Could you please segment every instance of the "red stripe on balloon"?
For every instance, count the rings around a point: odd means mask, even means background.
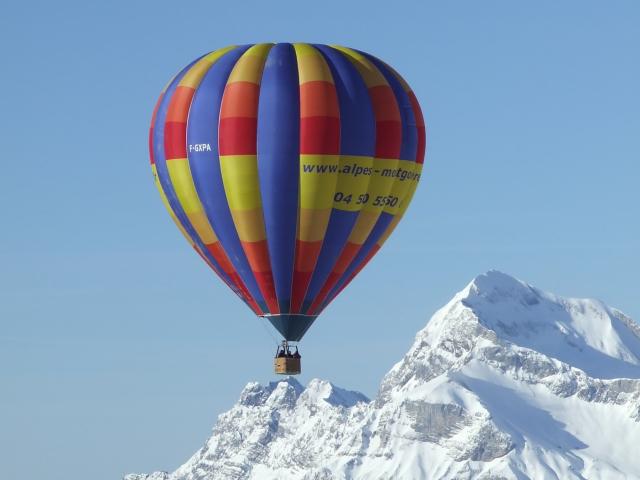
[[[325,80],[313,80],[300,84],[300,154],[339,155],[340,151],[340,123],[339,104],[335,84]],[[321,250],[322,240],[314,241],[302,241],[298,238],[296,242],[296,247],[290,307],[292,313],[299,313]],[[322,57],[318,57],[319,62],[323,62]]]
[[[240,241],[257,282],[260,290],[266,303],[270,313],[279,313],[279,306],[275,292],[275,287],[269,257],[267,240],[254,242]]]
[[[360,249],[361,245],[348,242],[343,249],[332,271],[327,278],[327,280],[310,306],[307,313],[313,314],[323,303],[325,299],[337,282],[340,279],[351,262],[355,257]]]
[[[300,313],[305,295],[319,255],[322,247],[322,241],[308,242],[296,240],[296,257],[294,269],[291,306],[291,313]]]
[[[389,85],[379,85],[368,89],[369,94],[374,112],[376,121],[376,139],[375,156],[378,158],[395,159],[399,158],[402,142],[402,128],[400,112],[395,96],[392,89]]]
[[[334,298],[338,296],[351,282],[369,262],[377,253],[381,247],[377,244],[375,244],[367,255],[361,262],[339,289],[330,297],[329,297],[323,302],[318,313],[322,311],[328,304],[332,302]]]
[[[167,112],[165,122],[186,122],[188,113],[195,90],[192,87],[178,86],[173,93]]]
[[[413,91],[409,91],[408,94],[416,122],[418,138],[416,157],[416,163],[423,164],[425,156],[426,146],[426,135],[424,118],[417,99]]]
[[[262,312],[260,308],[257,304],[244,284],[244,283],[227,257],[227,256],[219,241],[211,244],[205,245],[207,249],[218,263],[224,272],[228,275],[231,280],[237,287],[243,298],[256,314],[260,315]]]
[[[234,117],[232,118],[221,118],[219,122],[219,147],[220,155],[256,155],[257,151],[257,119],[245,117]]]
[[[224,94],[227,100],[221,104],[220,118],[231,118],[246,117],[257,118],[260,86],[252,82],[238,81],[227,84]]]
[[[168,160],[187,157],[186,146],[186,123],[189,109],[195,90],[190,87],[178,86],[172,96],[169,104],[165,121],[164,134],[165,158]]]
[[[397,159],[400,154],[402,138],[402,127],[401,122],[393,121],[378,121],[376,124],[376,138],[375,155],[377,158],[390,159]]]
[[[186,127],[185,123],[171,122],[167,122],[165,125],[164,136],[165,156],[167,161],[171,161],[172,159],[187,158],[186,143]]]
[[[340,130],[340,123],[339,118],[324,116],[322,117],[311,117],[301,118],[300,123],[300,154],[318,154],[335,155],[339,154]]]
[[[336,89],[333,83],[326,81],[309,81],[302,84],[299,89],[300,95],[300,118],[319,117],[328,117],[339,118],[339,107],[337,93]]]

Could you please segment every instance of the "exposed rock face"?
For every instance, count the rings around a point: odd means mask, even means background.
[[[207,443],[187,463],[171,474],[127,475],[126,480],[330,479],[559,478],[640,479],[640,462],[636,453],[640,440],[640,326],[624,314],[595,300],[567,299],[545,293],[504,274],[493,271],[478,277],[431,318],[403,359],[383,378],[377,397],[371,401],[359,393],[341,389],[325,381],[312,380],[306,388],[293,379],[263,386],[253,382],[245,387],[236,406],[220,416]]]

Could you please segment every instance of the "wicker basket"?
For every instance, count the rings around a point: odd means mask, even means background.
[[[301,373],[301,358],[279,357],[274,358],[274,369],[276,374],[287,375],[296,375]]]

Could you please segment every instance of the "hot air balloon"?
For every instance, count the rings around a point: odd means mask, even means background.
[[[299,342],[320,313],[341,292],[379,250],[405,213],[420,179],[426,142],[423,117],[416,97],[402,77],[386,63],[366,53],[341,46],[278,43],[231,46],[208,53],[186,66],[167,84],[154,109],[149,138],[153,176],[163,202],[178,228],[206,263],[256,315],[266,318],[284,338],[275,360],[276,373],[294,374],[300,371],[299,355],[291,355],[290,342]]]

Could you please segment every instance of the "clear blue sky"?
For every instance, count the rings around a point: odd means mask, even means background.
[[[439,2],[259,1],[197,2],[9,2],[0,15],[0,150],[2,154],[0,265],[0,466],[2,478],[26,480],[113,480],[126,472],[176,468],[203,443],[218,414],[231,406],[248,380],[271,381],[272,338],[247,309],[193,253],[165,213],[152,181],[147,154],[147,127],[158,92],[178,69],[202,53],[236,42],[299,41],[345,44],[369,51],[395,66],[409,80],[422,104],[428,126],[427,170],[408,215],[382,252],[342,296],[335,301],[305,338],[303,383],[316,376],[374,395],[381,376],[402,356],[431,313],[477,274],[494,267],[561,295],[597,297],[639,319],[638,276],[640,269],[640,86],[640,3],[636,1],[471,1]]]

